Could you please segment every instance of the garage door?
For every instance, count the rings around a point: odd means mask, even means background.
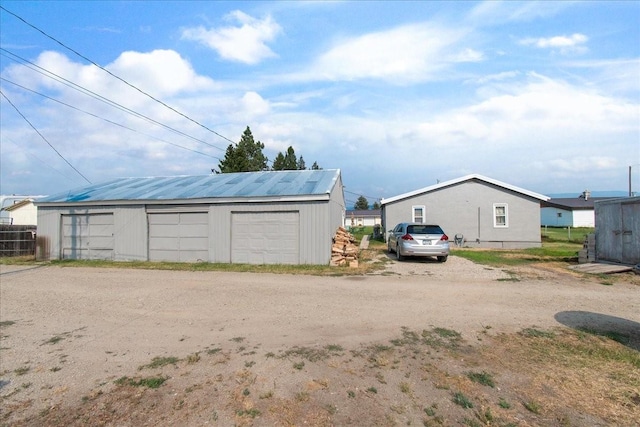
[[[197,213],[154,213],[148,214],[149,234],[149,260],[154,261],[167,261],[186,262],[209,261],[209,238],[208,213],[204,212]]]
[[[232,213],[231,254],[232,263],[267,264],[299,264],[299,212],[243,212],[241,213]]]
[[[114,224],[113,213],[102,214],[62,215],[62,259],[114,259]]]

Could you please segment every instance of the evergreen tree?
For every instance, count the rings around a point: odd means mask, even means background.
[[[284,156],[284,170],[294,170],[298,169],[297,160],[295,152],[292,146],[289,146],[285,155]]]
[[[280,170],[284,170],[284,165],[285,159],[284,155],[280,152],[279,152],[274,160],[273,164],[272,169],[276,171]]]
[[[377,210],[381,209],[381,205],[380,202],[376,201],[373,204],[372,208],[373,210]]]
[[[244,172],[255,171],[261,171],[268,170],[267,164],[268,160],[263,153],[264,145],[259,141],[255,141],[248,125],[239,141],[234,147],[233,143],[229,145],[225,153],[225,158],[219,162],[219,167],[220,173]]]
[[[304,170],[306,169],[306,165],[302,156],[301,155],[297,163],[297,169],[300,170]]]
[[[369,210],[369,204],[367,199],[363,196],[359,196],[354,206],[354,210]]]
[[[311,168],[311,170],[321,170],[322,168],[321,169],[315,160]]]

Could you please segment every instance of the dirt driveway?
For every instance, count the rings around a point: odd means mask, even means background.
[[[460,423],[467,417],[480,420],[450,399],[455,385],[446,380],[464,375],[466,353],[478,365],[473,349],[493,338],[530,328],[542,330],[581,326],[614,329],[630,338],[628,346],[640,352],[640,286],[622,279],[607,287],[592,278],[542,270],[511,272],[483,267],[452,255],[447,263],[419,262],[390,263],[385,271],[375,275],[332,277],[269,274],[46,267],[28,268],[0,266],[1,369],[2,424],[95,425],[303,425],[385,425],[436,422],[447,425]],[[555,425],[556,414],[503,408],[496,394],[492,412],[519,425]],[[419,353],[409,345],[414,332],[439,340],[440,345]],[[152,376],[166,380],[158,389],[140,387],[140,380]],[[518,380],[511,375],[502,379],[514,387],[501,393],[517,393]],[[585,421],[578,407],[566,416]],[[410,371],[406,364],[411,357],[421,363]],[[389,343],[403,337],[396,351]],[[491,397],[485,402],[474,407],[490,407]],[[432,335],[447,330],[453,335]]]

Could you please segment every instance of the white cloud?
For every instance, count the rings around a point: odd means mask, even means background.
[[[153,94],[162,95],[170,95],[180,92],[200,90],[210,87],[213,83],[211,79],[196,74],[189,62],[184,59],[176,52],[172,50],[155,50],[148,53],[143,53],[130,51],[124,52],[112,63],[105,67],[115,74]]]
[[[223,59],[253,65],[276,55],[266,44],[272,41],[283,31],[278,23],[269,16],[259,20],[237,10],[227,15],[226,19],[240,25],[207,29],[201,26],[182,30],[182,39],[197,41],[216,51]]]
[[[569,36],[555,36],[547,38],[526,38],[519,41],[519,44],[527,46],[532,46],[543,49],[554,49],[564,54],[571,53],[583,53],[587,51],[587,47],[583,46],[588,40],[588,37],[579,33],[575,33]]]
[[[372,33],[341,41],[321,56],[310,68],[309,73],[319,78],[331,80],[381,79],[400,84],[429,80],[453,62],[482,60],[482,55],[473,49],[457,47],[465,35],[464,31],[441,28],[428,23],[401,26],[390,30]],[[460,53],[450,55],[451,50],[456,50]]]

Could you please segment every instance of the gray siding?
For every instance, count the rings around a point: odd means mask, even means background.
[[[122,206],[115,207],[103,206],[81,207],[54,207],[40,206],[38,210],[38,259],[62,259],[62,215],[107,214],[113,214],[114,224],[114,260],[147,260],[147,232],[146,217],[144,206]]]
[[[628,264],[640,264],[640,196],[631,198],[606,201],[595,203],[595,209],[596,259],[606,261]]]
[[[383,205],[385,226],[387,232],[400,222],[412,222],[412,206],[425,206],[425,222],[439,224],[452,240],[456,234],[463,234],[467,246],[476,247],[510,248],[541,247],[540,224],[540,201],[536,199],[481,181],[471,180]],[[494,227],[494,207],[495,203],[506,204],[508,208],[508,227]]]
[[[296,212],[299,216],[299,263],[327,265],[330,263],[332,239],[338,227],[343,224],[345,205],[342,183],[339,176],[329,195],[301,196],[299,201],[272,201],[248,203],[241,200],[217,203],[213,200],[206,203],[193,203],[173,204],[169,201],[165,204],[132,204],[77,206],[54,206],[40,205],[38,211],[38,231],[37,252],[39,259],[61,259],[61,245],[62,215],[77,214],[113,214],[114,225],[113,260],[149,260],[149,215],[156,213],[176,213],[203,212],[207,214],[208,222],[204,229],[208,234],[208,257],[206,261],[218,263],[231,263],[232,235],[232,212],[256,212],[264,214],[283,212]]]

